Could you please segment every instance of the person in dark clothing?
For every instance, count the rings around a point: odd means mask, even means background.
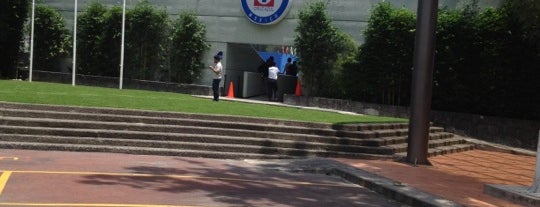
[[[289,66],[286,71],[286,75],[296,76],[298,72],[298,70],[297,61],[295,61],[290,65]]]
[[[287,72],[291,69],[290,68],[292,65],[291,60],[292,62],[292,58],[289,57],[288,59],[287,57],[287,61],[284,67],[285,71],[285,74],[288,75],[289,75],[289,72]]]

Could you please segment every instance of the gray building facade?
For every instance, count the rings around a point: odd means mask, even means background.
[[[196,12],[200,21],[206,25],[207,31],[207,40],[212,44],[205,57],[205,63],[211,64],[213,55],[220,51],[224,52],[223,64],[225,69],[226,80],[221,82],[226,84],[230,81],[241,81],[240,76],[245,76],[244,72],[255,72],[261,60],[254,51],[254,45],[285,46],[293,46],[295,37],[295,29],[298,23],[298,12],[307,7],[308,3],[316,1],[310,0],[290,0],[290,8],[281,21],[271,25],[258,25],[249,20],[242,9],[241,0],[154,0],[149,1],[158,8],[166,10],[172,19],[176,19],[180,10],[192,10]],[[363,41],[362,31],[366,28],[371,9],[377,4],[385,0],[322,0],[327,3],[328,12],[335,26],[351,36],[360,45]],[[43,0],[44,3],[60,11],[65,18],[67,27],[72,29],[73,22],[74,0]],[[78,11],[83,12],[87,4],[93,2],[98,2],[108,5],[122,5],[122,0],[78,0]],[[417,0],[386,0],[397,7],[405,7],[416,12]],[[439,7],[455,8],[470,1],[460,0],[439,0]],[[203,76],[197,83],[210,86],[212,77],[211,70],[204,70]],[[498,6],[501,0],[480,0],[480,7],[493,6]],[[126,0],[127,7],[133,7],[139,0]],[[246,84],[236,83],[242,85]]]

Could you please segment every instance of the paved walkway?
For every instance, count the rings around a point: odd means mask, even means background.
[[[61,205],[78,206],[205,206],[316,206],[324,204],[323,206],[401,206],[360,186],[348,183],[338,177],[312,173],[286,171],[296,167],[296,160],[265,161],[249,160],[231,160],[96,153],[36,151],[26,150],[1,150],[0,155],[0,206],[57,206]],[[364,171],[370,172],[424,192],[433,194],[466,206],[490,207],[495,206],[520,206],[510,202],[484,194],[483,187],[485,183],[530,186],[534,172],[534,157],[500,152],[474,150],[471,151],[430,158],[433,166],[415,166],[391,161],[340,159],[334,160]],[[312,163],[322,161],[313,159]]]
[[[78,207],[176,207],[275,206],[279,207],[322,206],[342,207],[358,206],[377,207],[384,206],[388,207],[401,206],[401,204],[395,201],[361,186],[349,183],[337,176],[329,176],[324,174],[295,172],[287,170],[295,168],[297,160],[233,160],[184,157],[119,154],[109,153],[17,150],[1,149],[0,154],[0,206],[14,207],[21,206],[36,206],[57,207],[61,206]]]
[[[500,206],[510,207],[518,205],[483,193],[483,184],[497,184],[527,186],[531,186],[533,181],[535,162],[535,157],[508,153],[478,150],[474,150],[465,152],[433,157],[429,159],[433,166],[414,166],[390,161],[335,159],[341,162],[346,163],[357,168],[377,174],[416,188],[442,197],[467,206],[489,207]]]
[[[336,160],[355,167],[405,184],[467,206],[510,206],[521,206],[483,193],[484,184],[497,184],[523,186],[531,186],[533,181],[535,164],[534,152],[506,147],[468,138],[465,138],[469,141],[478,143],[482,145],[487,145],[492,149],[503,149],[500,151],[492,151],[476,150],[465,152],[433,157],[429,159],[433,166],[413,166],[401,163],[389,161],[355,160],[347,159],[334,159]],[[226,99],[232,101],[239,101],[265,104],[265,101],[256,98],[252,99]],[[296,107],[280,103],[266,102],[266,104],[272,104],[281,106]],[[340,111],[308,107],[311,109],[345,113]]]

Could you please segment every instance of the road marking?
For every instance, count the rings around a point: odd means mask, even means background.
[[[9,178],[12,173],[11,171],[4,171],[0,177],[0,195],[1,195],[6,185]]]
[[[50,207],[48,206],[55,207],[63,207],[67,206],[72,207],[201,207],[199,206],[187,206],[167,205],[163,205],[141,204],[108,204],[88,203],[0,203],[0,206],[37,206]]]
[[[351,184],[338,184],[320,183],[306,182],[290,181],[268,180],[255,180],[235,178],[212,177],[206,176],[183,175],[165,174],[155,174],[133,173],[119,173],[97,172],[88,172],[66,171],[10,171],[10,172],[22,174],[52,174],[75,175],[95,175],[116,176],[139,177],[160,177],[178,179],[190,179],[213,180],[229,181],[244,182],[259,183],[272,184],[282,184],[299,185],[312,186],[335,187],[358,188],[361,186]]]
[[[17,157],[0,157],[0,160],[12,160],[16,161],[20,159]]]

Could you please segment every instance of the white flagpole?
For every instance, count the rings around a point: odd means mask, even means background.
[[[122,19],[122,23],[121,42],[121,55],[120,60],[121,58],[120,65],[120,76],[119,85],[119,89],[122,89],[123,85],[123,80],[124,54],[124,48],[125,30],[125,16],[126,0],[123,0],[123,6]]]
[[[72,86],[75,86],[76,76],[76,54],[77,48],[76,50],[77,32],[77,16],[78,2],[79,1],[75,0],[74,11],[74,19],[73,38],[73,57],[72,76]]]
[[[32,1],[31,27],[31,32],[30,39],[31,37],[30,44],[30,55],[29,59],[30,63],[29,68],[29,82],[32,82],[32,78],[33,62],[33,57],[34,33],[34,27],[35,9],[35,0]]]

